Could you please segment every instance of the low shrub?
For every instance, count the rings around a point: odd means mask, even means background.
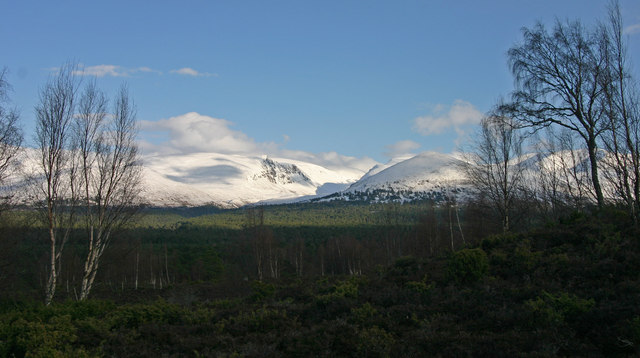
[[[485,276],[489,268],[489,262],[486,254],[481,248],[475,248],[473,249],[464,249],[457,252],[453,253],[449,260],[448,265],[447,275],[450,280],[460,284],[474,282],[479,280],[484,276]]]

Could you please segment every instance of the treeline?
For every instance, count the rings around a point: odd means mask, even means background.
[[[95,287],[102,298],[139,290],[158,290],[171,286],[202,282],[219,285],[233,291],[247,281],[258,280],[266,281],[297,278],[303,279],[347,275],[356,276],[375,271],[378,267],[385,266],[406,255],[427,258],[464,247],[494,229],[482,225],[483,219],[472,220],[467,208],[448,208],[432,202],[407,204],[303,204],[247,208],[192,217],[171,213],[171,209],[143,211],[140,222],[112,233],[116,238],[105,252],[101,268],[96,277]],[[4,268],[0,277],[0,287],[8,297],[38,298],[47,276],[48,243],[41,238],[47,234],[46,227],[36,224],[33,211],[6,213],[2,230],[6,239],[0,243],[0,264]],[[59,298],[79,299],[86,246],[84,228],[78,227],[69,231],[65,249],[65,258],[59,266]],[[337,214],[340,222],[352,221],[351,225],[335,224]],[[240,224],[236,226],[219,225],[227,221]]]

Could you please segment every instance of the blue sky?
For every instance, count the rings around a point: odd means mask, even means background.
[[[473,128],[478,118],[514,85],[506,63],[506,50],[520,39],[520,29],[539,20],[551,26],[555,18],[581,19],[587,25],[605,16],[607,1],[567,0],[541,1],[301,1],[30,1],[6,1],[0,8],[4,18],[0,23],[0,66],[8,67],[13,102],[20,110],[27,138],[32,138],[34,111],[39,89],[53,69],[70,60],[83,64],[85,73],[98,76],[98,85],[112,95],[122,82],[126,82],[136,103],[143,130],[141,137],[145,150],[256,152],[321,156],[328,160],[335,157],[371,158],[382,162],[399,153],[429,150],[451,152]],[[620,0],[625,25],[629,27],[629,50],[637,64],[640,58],[640,0]]]

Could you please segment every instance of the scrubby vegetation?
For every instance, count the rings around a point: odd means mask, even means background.
[[[257,279],[255,251],[236,252],[247,229],[235,230],[186,224],[173,225],[172,229],[140,231],[132,228],[128,241],[135,239],[158,257],[169,271],[162,287],[140,278],[136,289],[131,281],[101,284],[93,299],[78,302],[71,293],[48,306],[36,301],[37,297],[5,275],[0,308],[0,356],[63,356],[256,356],[494,356],[634,356],[640,341],[640,309],[636,303],[640,292],[640,233],[626,213],[607,208],[593,213],[577,212],[527,231],[486,236],[452,252],[448,247],[449,236],[434,253],[407,250],[390,260],[370,248],[378,247],[385,252],[384,230],[391,230],[382,224],[356,240],[365,254],[382,258],[350,273],[347,261],[339,267],[337,257],[327,255],[324,274],[307,258],[309,267],[297,275],[291,256],[282,255],[280,276],[272,278],[267,264],[262,281]],[[329,232],[320,225],[296,232],[316,233],[317,237],[304,242],[307,249]],[[413,236],[408,224],[395,237],[400,248]],[[284,228],[268,227],[266,219],[262,224],[276,236],[288,233]],[[248,272],[236,262],[239,256],[246,256]],[[18,252],[26,258],[34,253],[22,248]],[[114,264],[104,268],[116,278]],[[334,275],[327,272],[330,261],[334,266]],[[170,237],[185,240],[180,247]],[[280,240],[279,249],[288,245]],[[377,243],[368,247],[367,239]]]

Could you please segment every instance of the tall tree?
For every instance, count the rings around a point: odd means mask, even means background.
[[[8,108],[9,102],[8,92],[12,89],[6,80],[7,72],[6,67],[0,71],[0,185],[6,189],[2,191],[2,196],[0,199],[0,212],[4,211],[9,204],[12,196],[11,190],[6,190],[7,181],[15,169],[17,158],[22,142],[23,137],[22,132],[19,126],[19,115],[17,110],[13,108]]]
[[[609,129],[605,134],[605,147],[611,155],[610,160],[606,161],[607,173],[617,195],[626,205],[631,216],[637,221],[640,210],[640,122],[639,99],[636,82],[632,76],[628,63],[627,47],[623,35],[623,28],[620,9],[618,2],[612,2],[609,8],[609,21],[601,26],[601,42],[604,49],[607,71],[602,79],[604,94],[602,105],[608,119]]]
[[[605,51],[602,45],[600,28],[589,32],[578,21],[563,23],[558,20],[550,33],[540,22],[532,28],[523,28],[523,42],[511,48],[508,52],[511,69],[516,81],[516,89],[513,93],[513,102],[505,107],[521,124],[538,128],[552,125],[566,128],[576,133],[584,141],[589,157],[591,180],[598,206],[605,204],[598,172],[598,141],[601,135],[608,127],[605,113],[599,104],[604,95],[603,80],[607,71]]]
[[[85,262],[80,299],[86,299],[92,289],[102,256],[109,244],[114,232],[130,221],[139,208],[139,194],[141,187],[141,169],[138,148],[135,140],[137,133],[136,112],[126,86],[122,86],[115,101],[112,115],[105,121],[106,100],[100,92],[96,90],[94,85],[89,85],[86,90],[80,103],[80,112],[77,117],[76,135],[77,151],[81,159],[81,168],[86,214],[86,228],[88,232],[88,252]]]
[[[513,119],[504,115],[499,108],[482,118],[480,133],[473,143],[472,152],[468,155],[464,164],[464,170],[471,184],[488,200],[490,205],[498,214],[500,218],[503,232],[510,231],[511,225],[512,209],[518,194],[522,187],[524,169],[520,161],[522,150],[523,137],[516,128]]]
[[[55,294],[60,263],[64,246],[68,238],[76,199],[75,184],[76,169],[68,166],[71,157],[69,147],[70,135],[74,112],[76,94],[78,87],[78,82],[74,75],[75,65],[67,64],[58,70],[57,74],[49,79],[47,83],[40,91],[39,102],[35,107],[36,117],[36,128],[35,139],[39,149],[39,176],[43,178],[38,187],[41,200],[41,208],[48,231],[50,249],[45,299],[47,305],[51,303]]]

